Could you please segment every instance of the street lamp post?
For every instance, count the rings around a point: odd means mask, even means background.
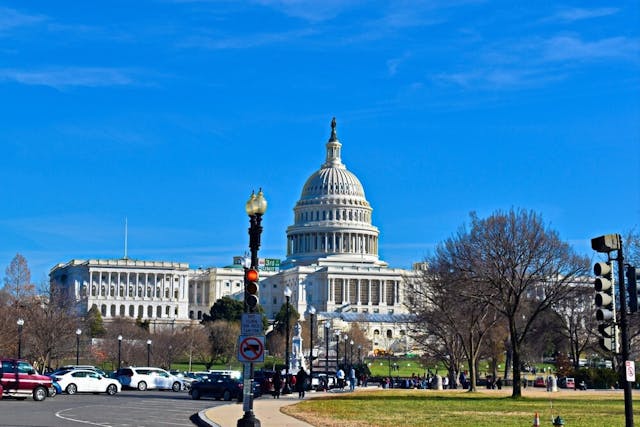
[[[329,331],[331,324],[328,320],[324,322],[325,334],[325,372],[326,386],[328,387],[329,382],[328,377],[329,379]]]
[[[312,382],[313,376],[313,349],[314,327],[314,317],[316,310],[314,306],[309,306],[308,310],[310,317],[310,340],[309,363],[309,376]]]
[[[22,339],[22,332],[24,323],[24,319],[20,318],[19,318],[16,323],[17,323],[18,331],[18,359],[22,358],[21,357]]]
[[[339,349],[340,345],[339,345],[341,333],[338,329],[336,332],[335,330],[336,340],[336,373],[339,369],[340,360],[339,355]]]
[[[79,328],[75,330],[76,336],[76,365],[79,365],[79,359],[80,349],[79,351],[80,343],[80,335],[82,334],[82,330]]]
[[[344,364],[346,367],[347,363],[347,349],[348,339],[348,335],[345,334],[343,338],[344,338]]]
[[[350,342],[350,365],[353,365],[353,354],[354,342],[352,339]]]
[[[285,383],[283,389],[282,394],[290,394],[291,392],[289,385],[289,356],[290,358],[289,350],[290,318],[289,303],[292,292],[290,288],[286,285],[284,292],[286,302],[285,329]]]
[[[117,340],[118,338],[118,363],[117,365],[119,370],[121,367],[121,353],[122,341],[123,337],[122,335],[118,335]]]
[[[249,238],[249,245],[251,256],[250,268],[257,272],[259,265],[258,251],[260,247],[261,235],[263,229],[261,225],[262,217],[266,211],[267,207],[267,203],[261,188],[256,195],[253,191],[245,206],[245,210],[250,220],[250,226],[248,230]],[[258,427],[262,424],[255,416],[253,412],[253,394],[254,366],[253,362],[245,362],[243,366],[244,375],[243,394],[243,404],[244,416],[237,421],[237,427]],[[255,296],[254,293],[249,294],[246,282],[245,283],[245,296],[244,313],[252,313],[254,308],[250,308],[258,303],[256,299],[251,307],[246,301],[249,295]]]
[[[150,339],[149,338],[146,342],[147,346],[147,366],[151,366],[150,361],[150,357],[152,340]]]

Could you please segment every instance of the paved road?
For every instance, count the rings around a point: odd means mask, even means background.
[[[49,398],[42,402],[36,402],[31,399],[21,401],[7,398],[0,400],[0,426],[7,427],[13,426],[46,427],[93,426],[111,427],[178,426],[191,427],[195,425],[189,420],[192,415],[202,410],[227,403],[206,399],[195,401],[185,392],[157,391],[133,391],[126,390],[114,396],[87,394],[68,395],[64,394]]]

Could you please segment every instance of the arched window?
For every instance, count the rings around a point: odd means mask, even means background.
[[[374,335],[380,335],[380,331],[377,329],[374,330]]]
[[[111,317],[115,317],[116,315],[116,307],[115,305],[111,305],[110,308],[110,315]]]
[[[142,318],[144,315],[144,307],[141,305],[139,305],[138,308],[138,316],[136,317]]]
[[[161,318],[162,316],[162,307],[160,306],[159,305],[156,309],[156,316],[157,318]]]
[[[194,311],[192,310],[190,311],[189,312],[189,319],[192,319],[193,321],[194,315]]]
[[[120,305],[119,315],[120,317],[124,317],[125,315],[125,305]]]
[[[171,312],[170,311],[170,306],[166,306],[165,312],[166,316],[166,317],[170,317]]]
[[[200,320],[202,319],[202,311],[199,310],[197,313],[197,319]]]
[[[129,308],[129,317],[135,317],[135,307],[134,305],[130,305]]]
[[[153,316],[153,306],[149,305],[147,308],[147,316],[148,318],[152,318]]]
[[[170,298],[170,291],[167,287],[165,290],[165,298],[168,299]]]
[[[160,287],[156,287],[156,298],[160,298],[161,296],[161,291]]]
[[[111,285],[113,286],[110,286],[110,296],[115,296],[115,286]]]
[[[390,329],[389,328],[386,332],[387,339],[388,338],[393,338],[393,331]]]
[[[104,304],[102,305],[101,306],[101,313],[103,317],[107,315],[107,308],[105,304]]]

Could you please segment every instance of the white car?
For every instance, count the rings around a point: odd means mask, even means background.
[[[106,377],[93,370],[87,369],[74,369],[66,371],[61,371],[54,375],[61,389],[71,395],[81,392],[102,393],[106,393],[109,395],[114,395],[121,391],[121,385],[118,380]]]
[[[115,375],[117,379],[121,383],[123,387],[134,388],[143,391],[148,389],[171,390],[178,392],[184,389],[183,379],[171,374],[165,370],[153,367],[126,367],[118,370]]]

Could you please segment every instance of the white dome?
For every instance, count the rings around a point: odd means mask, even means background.
[[[326,145],[326,160],[319,170],[310,176],[303,187],[301,196],[294,209],[294,224],[287,229],[287,260],[284,264],[307,265],[320,261],[378,263],[378,229],[371,224],[371,215],[372,209],[365,197],[364,189],[358,178],[348,170],[341,160],[341,145],[336,134],[336,122],[333,118],[331,136]]]

